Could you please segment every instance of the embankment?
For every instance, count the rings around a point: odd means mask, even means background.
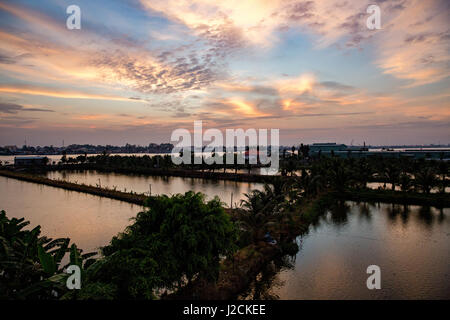
[[[131,192],[129,193],[106,188],[102,188],[83,184],[72,183],[66,181],[50,179],[43,177],[35,175],[25,173],[17,172],[6,170],[0,170],[0,176],[17,179],[20,180],[60,188],[73,191],[81,192],[127,202],[136,204],[143,205],[145,200],[148,196]]]
[[[248,182],[271,183],[277,176],[264,175],[247,173],[234,173],[219,171],[207,171],[184,169],[166,168],[168,169],[160,168],[130,168],[112,167],[94,164],[61,164],[63,165],[48,166],[44,169],[47,171],[68,170],[95,170],[101,172],[110,172],[128,174],[133,174],[153,176],[158,176],[179,177],[218,180],[226,180],[242,182]]]

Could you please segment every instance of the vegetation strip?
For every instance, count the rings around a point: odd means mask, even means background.
[[[50,179],[34,175],[16,172],[5,170],[0,170],[0,176],[12,178],[33,183],[37,183],[60,188],[73,191],[81,192],[127,202],[142,205],[144,204],[144,202],[148,197],[143,194],[132,193],[123,192],[106,188],[102,188],[88,185],[82,184],[73,183],[65,181]]]
[[[293,240],[298,236],[307,231],[310,223],[317,219],[335,199],[328,194],[323,194],[314,199],[307,200],[293,212],[290,212],[290,218],[288,223],[281,223],[282,228],[275,227],[271,229],[273,235],[279,239],[278,245],[271,245],[263,241],[259,241],[242,248],[235,253],[232,258],[228,258],[222,262],[220,271],[216,281],[212,282],[202,278],[182,288],[173,294],[161,298],[175,300],[195,299],[204,300],[226,300],[235,299],[248,288],[267,264],[274,260],[287,254],[294,255],[298,252],[298,246]]]
[[[446,208],[450,207],[450,196],[446,193],[438,193],[430,194],[406,192],[386,190],[372,190],[361,190],[349,191],[338,193],[331,193],[337,199],[343,199],[361,202],[373,202],[390,203],[410,205],[432,206],[439,208]]]
[[[207,171],[184,169],[177,169],[173,168],[169,169],[161,168],[133,168],[107,167],[102,165],[92,164],[65,164],[45,167],[45,171],[73,170],[96,170],[100,172],[110,172],[128,174],[139,174],[151,176],[162,176],[179,177],[203,179],[222,180],[226,180],[244,182],[248,182],[271,183],[275,176],[266,175],[243,173],[235,173],[215,171]]]
[[[412,205],[423,205],[444,208],[450,207],[450,198],[448,193],[428,193],[406,192],[387,190],[355,189],[332,193],[336,199],[343,199],[357,201],[371,201],[387,203],[392,203]],[[0,170],[0,175],[25,181],[43,184],[68,190],[77,191],[110,198],[136,204],[143,205],[144,201],[147,197],[147,195],[130,192],[124,192],[102,187],[93,186],[46,178],[36,175],[6,170]],[[272,183],[278,179],[289,180],[295,177],[276,177],[272,176]],[[208,175],[208,173],[197,172],[200,174]]]

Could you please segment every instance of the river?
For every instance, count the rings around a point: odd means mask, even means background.
[[[286,257],[269,265],[258,281],[253,284],[246,298],[254,297],[272,299],[450,299],[450,209],[439,210],[435,208],[412,206],[407,207],[389,204],[371,205],[364,203],[348,202],[330,211],[311,227],[308,233],[295,239],[301,248],[294,257]],[[369,290],[366,285],[366,281],[369,276],[366,272],[369,265],[378,265],[381,271],[381,290]]]

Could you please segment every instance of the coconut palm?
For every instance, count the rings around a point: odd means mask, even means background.
[[[401,171],[399,166],[391,161],[388,161],[384,163],[383,175],[388,182],[391,183],[392,191],[396,190],[395,189],[395,185],[398,183]]]
[[[284,192],[278,192],[284,188],[281,182],[276,182],[276,187],[265,184],[263,190],[253,190],[249,193],[243,195],[247,198],[242,200],[239,215],[239,221],[242,227],[251,233],[253,241],[257,241],[262,239],[263,234],[269,225],[272,225],[284,202]]]
[[[336,158],[332,158],[330,161],[327,174],[329,185],[333,190],[343,191],[352,184],[352,177],[350,169],[345,165],[341,159]]]
[[[360,159],[362,160],[358,161],[356,166],[354,175],[357,181],[358,181],[358,185],[363,188],[366,188],[367,184],[367,183],[372,176],[374,172],[373,167],[365,160],[367,159]]]
[[[446,162],[441,160],[438,167],[439,173],[441,176],[441,192],[443,193],[445,192],[446,184],[447,184],[446,177],[448,174],[448,163]]]
[[[436,174],[433,168],[429,167],[424,167],[415,174],[415,184],[418,189],[422,190],[422,192],[429,194],[432,188],[436,185],[437,181]]]
[[[412,187],[413,186],[413,182],[409,175],[405,173],[402,173],[399,178],[399,183],[401,190],[405,192],[409,191]]]

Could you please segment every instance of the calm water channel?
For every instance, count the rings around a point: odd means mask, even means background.
[[[296,238],[301,250],[281,266],[278,262],[268,267],[261,280],[254,284],[248,297],[291,299],[411,299],[450,298],[450,210],[412,206],[407,207],[387,204],[373,205],[348,202],[332,209],[312,226],[307,234]],[[86,252],[107,244],[111,237],[122,231],[130,223],[129,219],[141,210],[140,206],[96,196],[0,177],[0,209],[4,209],[10,217],[24,217],[31,222],[31,226],[42,225],[42,234],[52,237],[68,237]],[[255,185],[230,182],[216,182],[194,179],[145,177],[95,173],[53,173],[49,177],[94,184],[100,179],[100,184],[140,192],[146,192],[151,182],[153,193],[173,193],[184,192],[191,189],[204,192],[210,197],[216,194],[225,199],[233,192],[236,196],[248,191]],[[368,290],[366,286],[366,267],[373,264],[381,268],[381,290]]]
[[[246,298],[252,297],[274,299],[450,299],[450,209],[441,209],[413,206],[403,206],[387,204],[374,205],[347,202],[330,211],[311,227],[308,233],[296,239],[300,249],[295,257],[284,259],[269,265],[258,282],[254,283]],[[369,276],[366,272],[368,265],[378,265],[381,270],[381,290],[367,290],[366,281]]]
[[[231,196],[233,193],[233,206],[244,198],[244,193],[247,193],[254,189],[262,189],[264,184],[258,183],[253,183],[229,181],[216,181],[207,179],[172,177],[146,176],[144,175],[131,175],[116,173],[104,173],[91,170],[86,171],[54,171],[46,173],[46,176],[51,179],[58,179],[67,181],[92,185],[100,185],[103,187],[114,188],[116,186],[117,190],[130,192],[131,191],[139,193],[149,193],[151,188],[152,195],[161,194],[171,194],[184,193],[191,190],[197,192],[202,192],[210,199],[217,195],[228,206],[230,206],[231,200]]]

